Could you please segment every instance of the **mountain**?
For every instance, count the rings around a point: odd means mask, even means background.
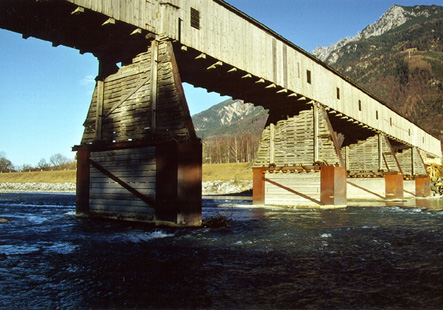
[[[403,6],[394,5],[386,12],[385,12],[379,20],[373,24],[369,25],[359,33],[353,37],[347,37],[328,47],[318,47],[313,51],[313,55],[325,62],[329,64],[333,64],[345,53],[350,51],[348,44],[375,36],[380,36],[392,29],[400,26],[409,20],[420,16],[429,17],[431,14],[427,8],[423,10],[418,5],[415,9],[409,10]]]
[[[433,135],[443,141],[443,7],[435,5],[410,7],[394,5],[375,23],[368,26],[355,36],[343,39],[329,47],[321,47],[314,50],[314,55],[376,96],[389,106]],[[192,117],[197,134],[205,142],[205,162],[215,162],[250,161],[256,148],[267,118],[267,111],[240,100],[226,100]],[[249,151],[242,151],[242,147]]]
[[[313,54],[382,100],[389,106],[436,137],[443,141],[443,7],[435,5],[410,7],[394,5],[375,23],[368,26],[355,36],[346,38],[328,47],[320,47],[315,49]]]
[[[247,133],[260,136],[267,118],[267,111],[260,106],[255,106],[251,103],[245,103],[241,100],[228,99],[204,111],[192,116],[193,121],[196,132],[199,137],[204,139],[208,139],[215,136],[230,136],[241,135]]]

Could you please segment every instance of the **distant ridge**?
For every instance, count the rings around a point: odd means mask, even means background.
[[[248,132],[255,135],[261,135],[267,116],[267,112],[260,106],[255,106],[251,103],[245,103],[241,100],[229,99],[215,105],[208,109],[192,116],[192,117],[197,135],[201,138],[209,138],[215,136],[227,135],[230,136]]]
[[[319,47],[314,50],[313,54],[358,84],[384,101],[389,106],[443,142],[443,7],[436,5],[427,6],[419,5],[411,7],[394,5],[377,21],[373,24],[368,26],[355,36],[346,38],[328,47]]]

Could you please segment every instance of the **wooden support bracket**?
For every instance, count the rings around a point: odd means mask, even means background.
[[[141,28],[137,28],[133,31],[132,31],[130,35],[133,36],[131,35],[141,34],[142,33],[142,29]]]
[[[206,54],[202,53],[194,58],[196,59],[194,60],[205,59],[206,59],[207,55],[206,57]]]
[[[222,66],[223,64],[223,62],[222,61],[218,61],[212,65],[208,67],[207,66],[207,70],[210,70],[215,69],[219,66]]]
[[[111,18],[109,18],[101,25],[104,26],[110,24],[115,24],[116,22],[116,20],[115,19],[110,17]]]
[[[342,167],[345,167],[345,163],[342,155],[340,150],[340,146],[338,142],[338,138],[337,135],[333,129],[332,125],[329,118],[328,113],[324,108],[322,108],[323,116],[328,126],[329,131],[332,138],[334,147],[337,155],[339,159],[341,168]]]
[[[385,134],[384,138],[385,137],[386,144],[387,144],[390,150],[390,152],[394,159],[396,163],[398,169],[401,175],[402,174],[403,176],[403,172],[401,168],[401,167],[394,150],[390,142],[388,137]]]
[[[80,7],[78,7],[73,11],[70,13],[73,15],[77,15],[83,13],[84,13],[84,8],[79,6]]]

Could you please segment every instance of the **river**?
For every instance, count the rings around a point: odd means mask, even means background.
[[[0,194],[0,309],[281,309],[443,309],[443,210],[426,210],[420,207],[350,207],[338,210],[303,210],[279,208],[254,208],[249,200],[204,199],[203,218],[222,215],[232,219],[225,228],[171,229],[99,220],[79,219],[75,217],[75,196],[71,194],[7,194]]]

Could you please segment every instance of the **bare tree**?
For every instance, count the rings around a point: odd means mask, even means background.
[[[11,161],[6,158],[6,154],[4,152],[0,152],[0,172],[5,172],[13,170],[13,166]]]
[[[49,160],[52,166],[57,169],[62,169],[67,162],[68,162],[68,158],[59,153],[52,155]]]
[[[46,161],[47,160],[43,158],[38,162],[37,167],[42,170],[47,170],[50,166],[50,164]]]

